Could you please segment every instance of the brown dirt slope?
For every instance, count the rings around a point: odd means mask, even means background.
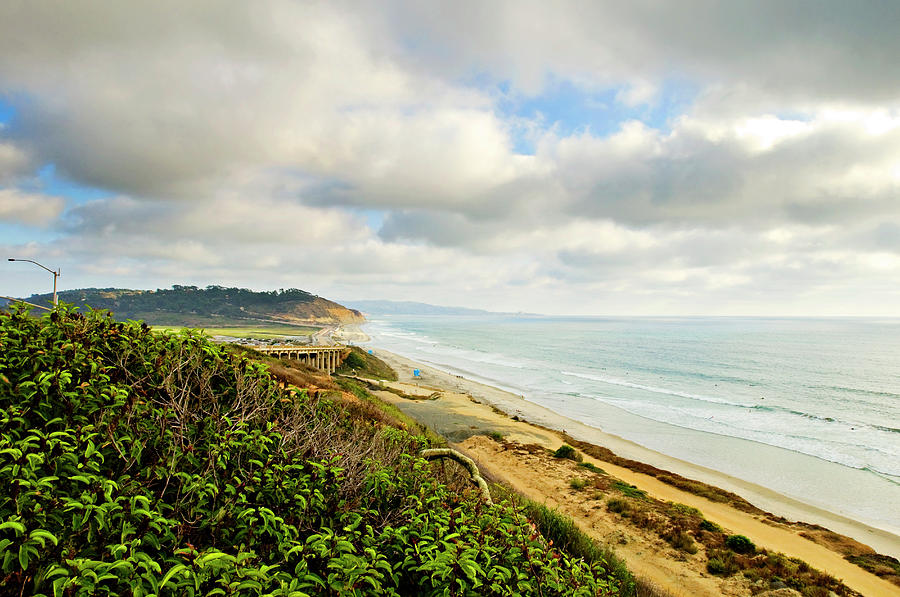
[[[359,311],[350,309],[332,301],[316,296],[313,301],[303,302],[286,303],[266,312],[262,311],[244,311],[249,315],[269,318],[285,322],[298,324],[307,323],[335,323],[344,324],[361,323],[366,320]]]

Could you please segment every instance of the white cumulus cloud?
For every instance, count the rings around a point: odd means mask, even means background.
[[[59,217],[65,206],[65,200],[60,197],[50,196],[40,194],[23,192],[19,190],[10,188],[0,188],[0,221],[16,222],[32,226],[46,226]]]

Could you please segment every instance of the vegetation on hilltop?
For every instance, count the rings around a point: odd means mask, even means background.
[[[470,492],[455,489],[435,479],[429,464],[416,455],[429,441],[402,429],[374,404],[347,393],[312,392],[277,381],[264,366],[193,333],[156,335],[140,322],[117,323],[107,314],[91,311],[83,315],[65,306],[38,320],[19,308],[0,313],[0,483],[6,490],[0,497],[0,586],[9,594],[76,595],[515,595],[593,595],[618,593],[618,581],[608,575],[603,560],[587,562],[549,545],[521,510],[507,502],[488,506]]]
[[[77,305],[88,305],[93,308],[113,311],[119,319],[144,320],[153,325],[176,325],[221,327],[227,325],[266,322],[296,323],[309,322],[332,323],[353,323],[365,321],[360,313],[302,290],[294,289],[258,292],[246,289],[214,285],[205,287],[175,285],[170,289],[159,289],[151,291],[109,288],[102,289],[92,288],[59,292],[59,300]],[[49,304],[53,295],[43,294],[30,296],[27,301],[38,304]]]

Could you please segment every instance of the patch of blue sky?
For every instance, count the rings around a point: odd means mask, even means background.
[[[29,226],[7,222],[0,222],[0,238],[3,240],[3,244],[12,246],[19,245],[25,245],[31,243],[48,243],[60,237],[59,232],[53,228],[42,228]]]
[[[373,231],[377,232],[382,228],[386,215],[385,211],[372,209],[356,209],[354,211],[364,218],[368,227]]]
[[[814,121],[815,115],[809,112],[804,112],[793,110],[788,111],[778,111],[774,113],[774,116],[780,120],[787,121],[810,122]]]
[[[0,127],[7,125],[12,121],[16,113],[15,107],[1,96],[0,97]]]
[[[63,197],[77,203],[82,203],[92,200],[112,196],[114,193],[101,189],[80,184],[58,173],[54,164],[50,163],[40,167],[32,178],[21,185],[24,190]],[[16,104],[0,95],[0,129],[13,125],[17,112]]]
[[[110,197],[116,194],[115,193],[102,189],[77,183],[58,173],[56,167],[52,164],[47,164],[38,170],[36,178],[29,186],[33,186],[32,190],[39,191],[44,194],[62,197],[68,200],[70,204],[82,204],[94,200]]]
[[[537,134],[550,130],[562,137],[587,133],[599,137],[605,137],[618,131],[624,122],[637,120],[652,128],[667,130],[674,118],[685,112],[697,96],[697,87],[682,81],[667,81],[646,104],[628,105],[619,99],[625,87],[609,87],[601,89],[590,89],[568,80],[554,80],[547,84],[541,94],[534,96],[525,96],[510,90],[508,84],[502,83],[497,86],[498,91],[497,110],[501,117],[513,123],[515,151],[532,155]]]

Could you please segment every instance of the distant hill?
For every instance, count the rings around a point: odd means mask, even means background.
[[[216,286],[199,287],[176,285],[170,289],[140,290],[109,288],[90,288],[58,292],[59,300],[77,305],[88,305],[93,308],[111,310],[118,320],[139,319],[153,325],[179,325],[194,326],[240,324],[255,322],[275,322],[295,324],[314,324],[360,323],[366,320],[360,312],[302,290],[294,289],[260,292],[239,288]],[[27,301],[42,305],[52,302],[51,293],[28,296]]]
[[[393,314],[414,315],[466,315],[470,316],[487,315],[497,315],[497,312],[460,307],[450,307],[433,305],[425,303],[406,301],[369,300],[360,300],[358,301],[347,301],[353,308],[363,312],[375,315],[389,315]]]

